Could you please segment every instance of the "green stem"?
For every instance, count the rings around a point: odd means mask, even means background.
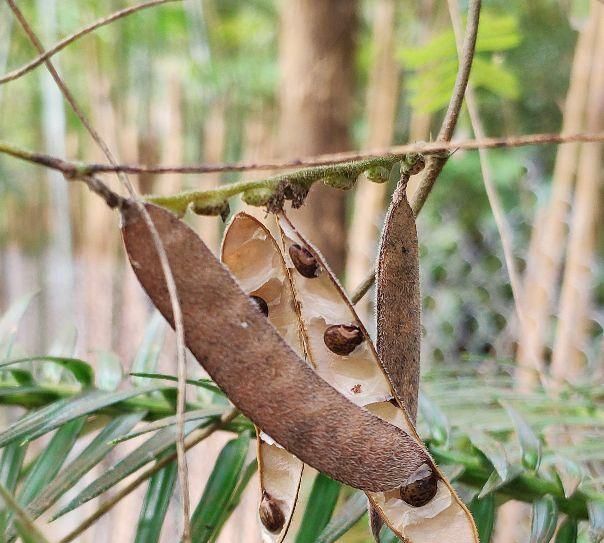
[[[221,214],[228,199],[240,193],[246,203],[257,206],[270,205],[271,199],[278,203],[284,199],[295,199],[296,191],[303,198],[313,184],[317,181],[323,179],[325,183],[336,188],[347,189],[352,187],[357,177],[364,171],[374,172],[379,168],[389,171],[398,162],[403,161],[411,166],[420,158],[417,154],[395,154],[354,161],[305,168],[297,171],[273,176],[262,179],[235,182],[215,189],[205,190],[191,190],[168,196],[151,195],[146,197],[148,201],[167,208],[181,216],[191,204],[197,213],[210,215]],[[371,181],[385,182],[388,178],[370,176]]]

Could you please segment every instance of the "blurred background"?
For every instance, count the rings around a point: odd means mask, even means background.
[[[321,153],[372,149],[436,138],[457,72],[457,52],[446,3],[433,0],[188,0],[167,3],[138,13],[100,29],[65,49],[53,59],[91,120],[120,161],[148,165],[295,158]],[[418,220],[424,309],[423,366],[426,372],[465,365],[489,375],[500,373],[520,390],[529,390],[539,382],[535,359],[557,381],[604,383],[604,254],[601,144],[567,144],[488,151],[494,179],[512,232],[513,254],[522,280],[521,303],[528,324],[520,329],[501,242],[484,188],[477,152],[456,152],[448,162]],[[70,352],[91,362],[99,370],[119,364],[127,374],[146,333],[153,324],[151,307],[134,280],[122,250],[116,216],[81,184],[68,183],[58,174],[0,155],[0,312],[17,300],[33,295],[19,332],[19,348],[31,354]],[[484,1],[472,77],[482,121],[489,137],[546,132],[594,132],[604,129],[604,4],[594,0]],[[353,192],[314,187],[306,206],[291,217],[321,249],[350,292],[359,285],[373,265],[387,201],[393,187],[360,180]],[[104,162],[103,156],[67,106],[42,66],[19,79],[0,86],[0,139],[18,146],[76,160]],[[25,0],[18,3],[47,47],[99,17],[132,4],[121,0]],[[269,175],[270,171],[200,175],[141,175],[130,178],[141,193],[171,194],[186,188],[203,188]],[[4,3],[0,5],[0,75],[20,66],[36,55]],[[259,541],[256,519],[256,486],[252,484],[219,541]],[[107,515],[82,541],[131,541],[134,522],[128,504]],[[190,456],[192,497],[197,500],[215,457],[226,437],[200,445]],[[217,218],[186,217],[215,252],[225,225]],[[525,541],[522,523],[500,522],[499,541]],[[172,332],[167,332],[159,369],[175,374]],[[371,333],[375,332],[371,293],[357,306]],[[467,112],[462,112],[455,139],[473,138]],[[174,503],[174,526],[163,529],[165,541],[174,540],[179,506]],[[2,410],[3,426],[20,412],[13,407]],[[360,530],[342,541],[368,541],[366,531]],[[56,523],[59,534],[74,520],[69,515]],[[141,493],[130,496],[126,503],[140,503]],[[201,374],[196,364],[190,364],[190,375]],[[118,191],[115,176],[105,180]],[[244,205],[234,198],[232,212]]]

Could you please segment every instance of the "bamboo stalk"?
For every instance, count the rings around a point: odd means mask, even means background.
[[[562,286],[559,313],[559,321],[553,353],[551,369],[554,378],[559,382],[563,380],[573,380],[582,374],[585,368],[583,348],[588,336],[589,313],[592,301],[594,283],[592,271],[594,263],[596,236],[596,224],[602,220],[599,210],[601,184],[603,180],[602,165],[603,145],[598,143],[581,145],[577,176],[577,183],[570,226],[567,260]],[[599,129],[604,128],[604,57],[601,53],[604,49],[604,8],[601,4],[594,7],[593,17],[598,21],[598,29],[594,61],[587,104],[587,127]]]
[[[565,240],[566,217],[572,194],[580,143],[570,143],[559,147],[554,168],[551,197],[546,207],[538,213],[530,242],[527,260],[527,270],[523,284],[523,293],[526,321],[520,332],[517,360],[518,366],[516,379],[526,389],[532,388],[537,380],[535,374],[526,370],[532,368],[532,360],[542,360],[550,322],[550,314],[558,287],[557,282]],[[598,6],[595,0],[592,4],[592,13],[585,27],[578,37],[565,105],[562,132],[566,133],[581,130],[584,126],[584,117],[592,60],[594,54],[597,19],[596,13]]]

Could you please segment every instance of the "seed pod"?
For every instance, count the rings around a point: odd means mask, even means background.
[[[269,188],[259,187],[260,188],[249,189],[243,192],[242,199],[246,204],[254,206],[262,206],[267,205],[272,196],[275,194],[275,191]]]
[[[331,325],[324,331],[324,341],[326,346],[333,352],[342,356],[346,356],[355,350],[357,346],[361,344],[364,340],[364,336],[360,328],[354,325],[342,325]]]
[[[351,175],[336,175],[324,178],[324,184],[329,186],[335,188],[342,190],[348,190],[352,188],[356,182],[357,177],[359,173],[355,173]]]
[[[432,468],[427,464],[423,464],[418,469],[400,489],[400,498],[414,507],[422,507],[431,501],[436,494],[437,490],[438,478]]]
[[[216,216],[220,216],[225,222],[230,212],[230,206],[228,200],[214,199],[203,199],[205,200],[193,202],[191,207],[194,213],[199,215]]]
[[[209,375],[239,409],[274,440],[303,461],[333,478],[356,488],[378,492],[399,487],[428,457],[426,451],[410,435],[351,403],[323,380],[294,353],[264,316],[251,305],[247,296],[193,230],[168,211],[147,203],[146,208],[155,225],[170,262],[182,310],[186,344],[197,360],[201,362]],[[139,281],[161,313],[173,325],[171,304],[163,273],[151,235],[138,206],[131,204],[122,209],[122,231],[128,256]]]
[[[402,175],[403,174],[410,176],[414,175],[418,173],[424,169],[425,165],[425,161],[424,157],[420,154],[413,154],[408,156],[402,161],[400,170]]]
[[[300,274],[307,278],[313,278],[318,276],[320,271],[319,266],[315,257],[308,249],[298,244],[293,244],[288,248],[289,255],[294,266]]]
[[[288,271],[278,246],[267,228],[253,217],[244,213],[238,213],[226,228],[221,251],[222,260],[247,292],[256,292],[250,297],[267,310],[265,314],[281,335],[301,357],[305,357],[304,341],[300,331]],[[268,543],[278,543],[285,538],[294,512],[304,464],[257,429],[257,453],[262,497],[259,508],[263,539]],[[265,298],[271,301],[273,309],[269,315]]]
[[[387,374],[381,366],[373,344],[340,285],[318,253],[296,230],[284,214],[279,214],[278,219],[284,252],[294,244],[306,247],[314,256],[323,272],[317,279],[307,280],[296,274],[292,274],[294,293],[308,340],[309,356],[318,374],[353,402],[412,435],[418,444],[423,445],[404,409],[400,408],[400,401],[392,400],[393,392]],[[443,475],[434,467],[433,475],[437,491],[431,497],[426,490],[421,497],[427,501],[423,507],[414,507],[401,499],[401,488],[385,492],[368,492],[372,516],[372,530],[379,531],[380,524],[376,514],[388,525],[399,538],[410,543],[433,543],[435,534],[445,534],[452,543],[478,543],[478,537],[470,514]],[[324,339],[327,330],[336,323],[347,322],[361,330],[365,339],[350,355],[346,363],[342,364],[340,356],[328,348]],[[410,485],[414,473],[404,484],[410,493],[414,488],[419,495],[417,480],[414,487]],[[427,459],[425,466],[434,466],[433,460]]]
[[[386,217],[380,245],[376,278],[377,292],[376,308],[378,328],[376,345],[381,362],[391,381],[394,394],[400,404],[405,406],[412,420],[416,418],[420,371],[421,305],[419,282],[419,258],[418,243],[414,216],[406,198],[405,183],[399,182]]]
[[[383,166],[375,166],[368,169],[364,172],[367,179],[375,183],[384,183],[388,182],[390,175],[390,170]]]
[[[259,310],[267,317],[269,316],[269,308],[267,303],[264,299],[259,296],[252,295],[251,297],[250,295],[251,300],[257,305]]]
[[[266,492],[263,492],[262,498],[259,507],[259,517],[264,527],[272,534],[279,534],[282,530],[285,524],[285,516],[282,510],[275,500]]]

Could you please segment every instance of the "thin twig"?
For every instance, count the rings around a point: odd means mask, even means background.
[[[152,465],[143,470],[135,479],[104,503],[91,515],[83,521],[67,535],[58,542],[61,543],[68,543],[72,541],[92,525],[100,518],[109,511],[120,501],[128,495],[144,482],[160,470],[177,458],[177,454],[171,454],[157,461]],[[194,431],[185,439],[184,444],[185,451],[193,447],[216,431],[228,425],[240,412],[234,407],[226,413],[217,421],[201,429]]]
[[[604,142],[604,131],[594,133],[540,133],[517,136],[496,137],[447,142],[420,142],[370,150],[362,153],[352,152],[319,155],[282,161],[262,162],[207,163],[184,165],[168,165],[150,166],[138,164],[110,164],[86,163],[65,160],[45,154],[22,149],[6,142],[0,141],[0,153],[10,155],[16,158],[77,176],[80,175],[121,172],[134,175],[143,174],[200,174],[236,171],[273,170],[290,169],[298,167],[316,167],[341,163],[417,153],[427,156],[457,151],[502,148],[513,148],[537,145],[563,144],[581,142]]]
[[[31,71],[42,64],[57,53],[75,41],[89,33],[101,27],[109,24],[119,19],[148,8],[163,4],[183,0],[152,0],[125,8],[98,20],[86,26],[69,36],[63,39],[28,63],[0,77],[0,85],[19,78]]]
[[[462,51],[459,61],[459,67],[451,99],[437,138],[437,143],[449,142],[452,137],[461,109],[473,61],[480,17],[481,0],[470,0],[468,8],[468,14]],[[425,167],[421,174],[421,179],[411,201],[411,207],[415,215],[418,215],[432,189],[437,178],[449,157],[448,153],[441,153],[427,158]],[[375,282],[375,270],[372,271],[352,295],[353,303],[359,302]],[[426,151],[419,151],[426,156]]]
[[[462,52],[459,61],[459,67],[452,97],[450,102],[438,136],[437,141],[446,142],[451,140],[459,115],[463,101],[473,61],[480,16],[481,0],[470,0],[468,8],[468,13]],[[431,157],[426,162],[426,166],[422,173],[422,177],[413,198],[411,205],[416,217],[425,202],[438,176],[449,158],[449,154]]]
[[[176,445],[177,451],[179,481],[182,495],[183,511],[183,543],[190,543],[190,503],[186,457],[184,447],[184,414],[186,403],[186,348],[184,340],[184,330],[182,312],[175,283],[166,252],[158,232],[143,203],[138,196],[126,174],[122,172],[117,175],[128,192],[134,203],[139,209],[150,231],[160,262],[166,282],[174,318],[177,348],[178,385],[177,402],[177,419],[178,437]],[[100,135],[88,120],[71,92],[56,70],[51,60],[47,58],[43,61],[60,90],[63,96],[95,142],[101,149],[111,164],[115,166],[116,162],[111,151]],[[12,11],[33,45],[42,56],[45,52],[44,47],[22,13],[13,0],[6,0]],[[79,175],[84,179],[94,179],[90,174]]]
[[[487,149],[479,149],[479,162],[487,196],[501,241],[506,265],[510,281],[516,313],[521,326],[524,327],[525,315],[521,293],[521,285],[520,276],[515,261],[511,229],[503,211],[503,207],[495,186],[489,163],[488,153]],[[485,133],[481,119],[473,87],[469,82],[466,89],[466,104],[473,132],[476,138],[481,139],[485,137]],[[461,40],[460,31],[461,19],[457,0],[448,0],[448,6],[457,45],[458,53],[461,54]],[[538,359],[533,358],[531,361],[545,390],[547,388],[544,369]]]

